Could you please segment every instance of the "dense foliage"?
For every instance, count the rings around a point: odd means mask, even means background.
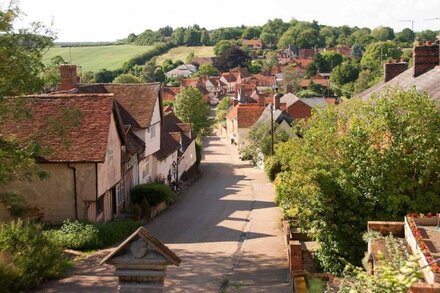
[[[63,256],[61,247],[54,243],[44,235],[41,225],[25,222],[19,220],[4,224],[0,224],[0,287],[3,292],[19,292],[26,291],[39,286],[43,280],[56,277],[63,273],[70,265],[69,261]]]
[[[232,98],[228,96],[225,96],[218,104],[216,110],[216,118],[217,122],[221,123],[225,122],[226,117],[232,105]]]
[[[331,272],[341,272],[347,262],[358,263],[365,248],[362,244],[361,235],[365,229],[367,220],[401,220],[405,214],[412,211],[425,212],[436,209],[440,204],[440,172],[438,168],[440,161],[440,113],[430,97],[412,90],[406,91],[395,89],[364,102],[358,99],[345,102],[338,106],[317,112],[300,131],[303,139],[292,139],[278,146],[276,154],[282,165],[283,172],[279,174],[276,180],[277,199],[285,210],[296,209],[301,227],[310,233],[320,244],[318,257],[324,269]]]
[[[141,223],[130,220],[119,220],[106,223],[95,223],[81,222],[77,220],[66,220],[59,229],[51,229],[44,232],[47,237],[62,247],[71,249],[80,250],[100,249],[116,243],[124,239],[142,225]]]
[[[171,203],[175,201],[176,197],[175,193],[171,189],[170,187],[164,184],[160,183],[149,183],[145,184],[141,184],[134,187],[130,192],[133,204],[141,204],[144,199],[147,201],[150,206],[155,206],[162,202]]]
[[[191,124],[191,129],[197,136],[201,134],[209,133],[213,122],[210,116],[210,109],[207,103],[203,100],[203,96],[197,88],[187,87],[180,92],[176,97],[175,106],[175,111],[176,115],[182,122]]]

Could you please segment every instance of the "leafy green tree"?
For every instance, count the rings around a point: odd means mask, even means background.
[[[175,30],[174,31],[172,35],[173,42],[177,45],[180,46],[184,44],[184,41],[185,29],[181,27],[180,27]]]
[[[367,89],[380,82],[382,76],[368,69],[364,69],[366,70],[361,70],[359,73],[358,79],[355,81],[354,86],[354,93],[359,93]]]
[[[100,83],[111,83],[114,79],[116,76],[115,72],[110,70],[104,69],[100,69],[95,75],[95,82]]]
[[[81,83],[91,83],[95,82],[94,80],[95,74],[91,71],[85,71],[87,72],[83,72],[81,78]]]
[[[320,34],[322,39],[327,47],[332,47],[336,45],[337,36],[335,33],[333,28],[328,26],[326,26],[320,29]]]
[[[133,43],[135,42],[137,37],[134,33],[130,33],[127,38],[127,43]]]
[[[165,37],[171,37],[173,33],[173,28],[170,26],[164,26],[166,27],[159,28],[158,33]]]
[[[261,61],[262,60],[252,60],[249,66],[248,67],[249,71],[254,74],[260,73],[262,71],[262,67],[263,65]]]
[[[214,47],[214,51],[215,55],[220,56],[225,50],[234,46],[235,46],[235,42],[227,40],[220,40]]]
[[[225,123],[225,120],[230,108],[232,104],[232,98],[227,96],[226,95],[218,104],[216,110],[216,118],[217,122],[221,123]]]
[[[260,38],[264,43],[269,44],[275,44],[277,41],[289,27],[289,24],[282,21],[284,20],[277,18],[276,19],[270,20],[262,27],[262,32],[261,30]]]
[[[270,73],[273,67],[277,65],[278,63],[277,57],[277,53],[272,51],[266,53],[264,61],[262,67],[263,71],[267,72],[265,73]]]
[[[247,27],[244,29],[241,37],[243,38],[241,39],[255,39],[259,38],[259,37],[261,33],[261,29],[260,27],[252,26],[251,27]]]
[[[203,135],[209,133],[211,129],[212,124],[212,120],[210,117],[210,109],[206,102],[203,99],[202,95],[198,89],[191,87],[187,87],[180,92],[176,97],[175,106],[175,111],[176,115],[182,122],[191,124],[192,130],[196,135]]]
[[[372,42],[373,38],[371,35],[371,30],[368,28],[362,28],[354,31],[353,32],[350,37],[352,44],[353,45],[357,44],[361,46],[362,49],[364,49],[368,44]]]
[[[352,52],[351,54],[353,58],[357,59],[361,59],[363,55],[363,50],[361,46],[362,45],[356,44],[352,46]]]
[[[200,41],[202,45],[206,46],[210,46],[211,44],[211,40],[209,34],[210,33],[206,30],[203,30],[201,33]]]
[[[437,33],[431,30],[425,30],[418,33],[417,34],[417,40],[424,41],[435,41],[437,38]]]
[[[246,145],[240,152],[243,158],[250,160],[253,164],[257,164],[262,158],[261,156],[265,157],[271,155],[271,144],[272,140],[271,135],[271,128],[270,121],[267,123],[258,123],[251,128],[248,135],[249,144]],[[275,123],[274,128],[274,144],[284,142],[289,139],[289,134]]]
[[[192,29],[188,29],[185,31],[183,41],[185,45],[190,46],[200,46],[201,44],[201,32],[198,30],[191,28]]]
[[[203,75],[212,76],[218,75],[219,73],[216,67],[215,67],[211,64],[203,64],[199,66],[198,71],[199,75]]]
[[[32,27],[28,29],[21,29],[17,34],[13,28],[13,22],[19,17],[20,13],[18,8],[13,3],[10,8],[0,12],[0,79],[1,83],[0,90],[0,98],[9,95],[18,95],[41,91],[44,85],[43,77],[40,74],[45,68],[41,60],[42,56],[53,43],[52,42],[54,36],[50,31],[47,33],[47,29],[40,23],[34,23]]]
[[[52,58],[51,57],[50,65],[46,67],[42,76],[43,76],[44,82],[44,90],[47,91],[53,91],[60,82],[61,77],[60,73],[60,69],[59,69],[61,64],[66,64],[66,61],[60,56],[56,56]]]
[[[129,74],[122,74],[116,77],[113,81],[113,83],[117,83],[119,84],[126,83],[124,84],[131,83],[141,83],[142,81],[140,78],[132,74],[128,73]]]
[[[383,62],[389,59],[397,59],[401,57],[402,51],[394,41],[387,41],[385,42],[378,42],[372,43],[367,46],[363,56],[361,60],[361,67],[364,69],[368,69],[374,72],[381,72]]]
[[[172,59],[167,59],[163,61],[162,66],[161,66],[164,72],[167,72],[175,68],[176,67],[175,63],[174,65]]]
[[[186,61],[185,59],[186,64],[188,64],[192,63],[193,60],[195,56],[194,51],[190,51],[188,55],[186,57]]]
[[[309,233],[321,245],[316,255],[325,271],[341,273],[347,262],[359,264],[366,246],[362,244],[362,233],[366,228],[367,220],[399,220],[410,211],[427,212],[436,209],[440,204],[440,172],[438,168],[440,161],[440,113],[435,103],[428,95],[419,93],[414,89],[406,91],[394,89],[386,92],[381,97],[374,97],[367,101],[359,99],[351,99],[337,106],[317,111],[313,115],[299,131],[304,139],[298,140],[292,139],[285,143],[277,146],[277,156],[282,165],[283,172],[279,174],[276,180],[277,199],[284,210],[295,210],[300,227]]]
[[[324,52],[318,53],[314,58],[312,63],[309,64],[307,70],[307,74],[310,76],[314,75],[318,71],[324,73],[330,73],[333,69],[334,68],[339,65],[343,62],[343,56],[337,52],[333,51],[326,51]]]
[[[283,79],[283,83],[284,89],[282,90],[286,93],[290,92],[294,93],[300,90],[300,86],[301,74],[296,71],[295,68],[297,66],[291,65],[290,65],[283,68],[283,73],[282,71]]]
[[[394,31],[393,29],[389,27],[379,26],[371,31],[371,35],[375,40],[384,42],[389,40],[393,40],[395,37]]]
[[[408,28],[405,28],[400,32],[396,34],[396,41],[401,43],[412,44],[412,43],[415,39],[415,32]]]
[[[339,96],[342,95],[350,97],[352,95],[352,91],[354,86],[354,83],[358,78],[360,70],[360,67],[358,63],[354,61],[346,61],[334,68],[331,74],[330,79],[330,83],[335,94]],[[352,84],[349,86],[343,87],[347,84]]]

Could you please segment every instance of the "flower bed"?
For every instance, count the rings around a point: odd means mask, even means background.
[[[416,242],[417,246],[420,250],[426,260],[427,264],[431,264],[430,265],[432,272],[436,274],[440,274],[440,266],[436,263],[434,263],[434,259],[428,247],[424,241],[420,231],[417,226],[416,219],[418,219],[419,224],[426,224],[432,226],[436,226],[440,214],[433,215],[429,213],[429,214],[425,215],[421,214],[409,214],[406,218],[407,223]]]

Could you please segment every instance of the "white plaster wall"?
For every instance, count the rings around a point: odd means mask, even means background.
[[[145,155],[146,156],[152,155],[160,149],[160,145],[161,125],[161,121],[160,110],[159,99],[156,99],[156,101],[153,114],[151,120],[150,127],[144,132],[144,136],[143,140],[146,144]],[[153,127],[154,129],[155,135],[152,139],[151,134]]]
[[[169,169],[170,171],[172,169],[172,165],[174,161],[177,161],[177,151],[176,151],[171,154],[165,159],[161,161],[160,162],[157,158],[153,158],[156,160],[156,164],[157,172],[156,171],[157,176],[163,176],[166,180],[169,173]],[[179,172],[180,174],[180,169]]]
[[[121,142],[117,131],[116,124],[114,117],[112,112],[110,127],[109,130],[107,147],[107,151],[104,163],[98,163],[98,196],[102,195],[116,184],[121,180]]]
[[[195,145],[196,143],[194,139],[193,141],[187,148],[179,164],[179,179],[183,173],[193,166],[196,162],[196,149]]]

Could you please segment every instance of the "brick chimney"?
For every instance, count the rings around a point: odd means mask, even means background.
[[[408,63],[406,62],[397,62],[391,63],[385,63],[384,66],[384,81],[387,82],[408,69]]]
[[[273,98],[273,102],[274,108],[279,110],[280,108],[280,104],[281,104],[280,100],[282,96],[280,93],[275,93],[277,94],[274,94]]]
[[[60,67],[61,79],[61,83],[59,89],[59,90],[63,91],[72,89],[76,87],[77,83],[79,83],[79,78],[77,75],[77,65],[63,64]]]
[[[429,41],[424,44],[421,42],[418,43],[418,45],[414,47],[413,53],[414,67],[414,77],[421,75],[439,65],[439,45],[438,41],[434,43],[432,43]]]
[[[259,95],[258,98],[258,102],[260,107],[264,107],[266,106],[265,103],[265,96],[263,95]]]

